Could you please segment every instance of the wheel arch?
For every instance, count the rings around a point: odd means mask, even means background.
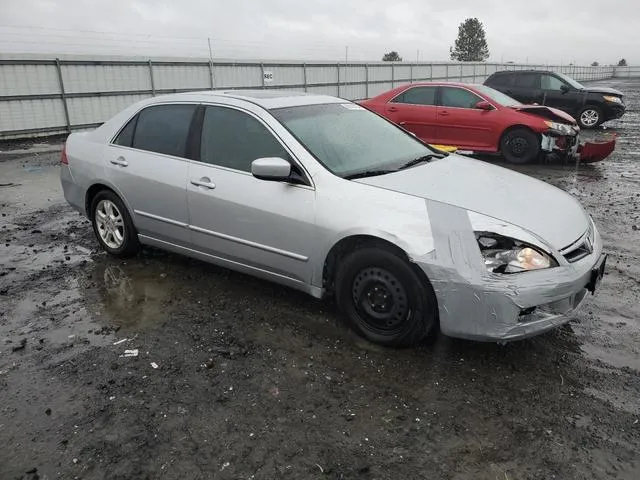
[[[109,182],[103,181],[97,181],[88,188],[85,194],[85,209],[86,215],[91,221],[92,219],[91,204],[96,195],[101,191],[106,190],[111,191],[119,197],[124,204],[131,219],[135,226],[134,218],[135,219],[134,213],[126,199],[116,187]]]
[[[529,131],[535,135],[541,140],[541,132],[536,131],[532,126],[522,123],[517,123],[509,126],[503,130],[499,137],[497,146],[499,151],[501,146],[503,138],[510,132],[517,129],[525,129]]]
[[[336,241],[323,257],[322,280],[322,288],[325,296],[332,295],[335,288],[335,278],[340,260],[350,253],[357,249],[365,247],[374,247],[381,248],[394,253],[409,263],[418,273],[423,280],[429,281],[426,274],[412,259],[408,252],[408,245],[405,245],[396,238],[392,238],[378,232],[362,232],[358,233],[354,233],[344,236]]]

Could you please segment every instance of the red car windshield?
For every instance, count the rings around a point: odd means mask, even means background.
[[[480,93],[484,95],[490,99],[494,102],[506,107],[514,107],[523,105],[516,100],[498,91],[484,85],[474,85],[474,88]]]

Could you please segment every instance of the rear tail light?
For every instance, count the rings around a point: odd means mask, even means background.
[[[68,160],[66,152],[66,142],[61,153],[61,164],[68,165]]]

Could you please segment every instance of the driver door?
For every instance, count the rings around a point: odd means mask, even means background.
[[[307,185],[295,185],[283,182],[259,180],[250,173],[252,160],[265,157],[279,157],[287,160],[299,169],[289,152],[263,122],[246,111],[224,106],[205,106],[198,161],[192,161],[188,167],[187,198],[192,242],[198,250],[235,264],[247,267],[256,275],[276,277],[281,283],[298,284],[311,282],[316,233],[315,222],[315,191],[310,181]]]
[[[499,114],[497,110],[483,110],[475,108],[476,103],[485,100],[467,89],[460,87],[454,87],[442,86],[440,90],[440,104],[437,109],[438,113],[438,140],[440,144],[454,146],[464,149],[492,149],[497,145],[497,123]]]
[[[575,116],[578,112],[578,106],[580,102],[580,93],[561,79],[551,74],[541,74],[541,83],[543,98],[542,104],[564,111]]]

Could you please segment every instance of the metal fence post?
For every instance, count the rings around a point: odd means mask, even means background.
[[[149,59],[148,64],[149,67],[150,83],[151,88],[152,96],[155,96],[155,87],[153,70],[152,63],[151,59]]]
[[[473,67],[473,79],[472,83],[475,83],[476,81],[476,65],[474,62]]]
[[[369,95],[369,63],[365,64],[365,94],[367,99],[370,98]]]
[[[58,77],[61,97],[62,99],[65,117],[66,125],[68,133],[71,133],[71,125],[69,112],[67,102],[66,94],[65,92],[60,60],[57,57],[55,61]]]
[[[337,68],[337,96],[340,97],[340,91],[341,93],[340,84],[340,64],[339,62],[336,64]]]
[[[260,63],[261,75],[261,81],[262,89],[266,88],[265,87],[265,79],[264,72],[265,72],[263,63]]]
[[[460,79],[459,79],[462,84],[463,81],[463,64],[461,63],[459,63],[460,73]]]
[[[430,63],[429,65],[429,69],[430,73],[429,75],[431,82],[433,79],[433,63]]]
[[[449,65],[447,62],[446,66],[445,75],[445,80],[449,81]]]
[[[395,86],[395,62],[392,62],[391,69],[391,83],[393,89]]]
[[[410,83],[413,83],[413,64],[410,64]]]
[[[306,63],[303,63],[303,72],[304,88],[304,92],[306,92],[308,91],[307,78],[307,70]]]

